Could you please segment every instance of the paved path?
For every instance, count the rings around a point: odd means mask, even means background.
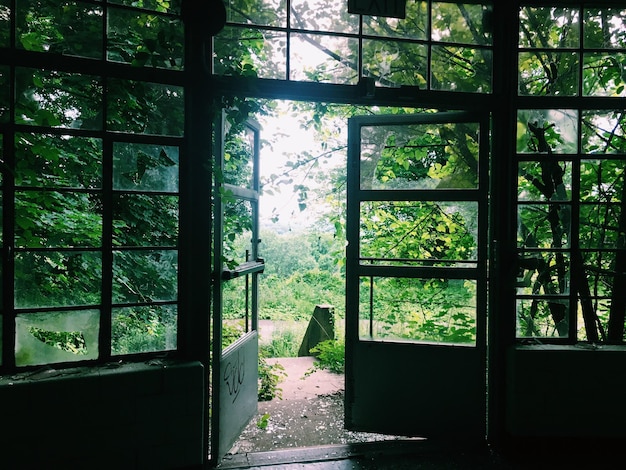
[[[282,400],[312,399],[320,395],[332,394],[344,389],[344,375],[334,373],[324,370],[317,370],[307,376],[308,371],[312,370],[315,360],[313,357],[297,357],[295,358],[272,358],[266,359],[270,365],[277,362],[283,366],[287,375],[278,385],[282,390]]]

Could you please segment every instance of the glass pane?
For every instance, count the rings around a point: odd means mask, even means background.
[[[37,365],[64,362],[71,362],[97,359],[99,354],[98,347],[98,341],[100,321],[100,310],[81,310],[79,311],[51,312],[20,314],[16,316],[15,358],[17,366]]]
[[[98,130],[102,128],[102,94],[103,88],[99,77],[54,71],[16,68],[16,100],[15,117],[16,123],[49,127],[76,128]]]
[[[485,23],[488,7],[478,4],[462,4],[433,2],[432,7],[432,24],[431,37],[434,41],[451,42],[466,44],[487,45],[491,44],[491,36],[490,25]]]
[[[517,338],[567,338],[569,333],[568,329],[569,307],[569,300],[565,298],[561,299],[548,300],[539,298],[532,299],[518,299],[517,304]]]
[[[178,251],[173,250],[153,251],[114,251],[113,256],[113,303],[141,303],[159,301],[177,300]]]
[[[557,200],[564,201],[571,200],[571,181],[572,177],[571,172],[572,165],[568,162],[558,161],[547,158],[543,160],[535,162],[521,162],[519,166],[518,191],[518,200],[523,201],[553,201]]]
[[[578,148],[578,111],[574,110],[518,110],[517,137],[517,153],[576,153]]]
[[[419,39],[424,40],[428,38],[427,30],[428,14],[428,3],[425,1],[416,0],[406,3],[406,19],[391,18],[375,16],[363,16],[363,34],[381,37],[413,39]]]
[[[539,248],[543,249],[554,248],[566,248],[570,246],[571,214],[571,204],[552,203],[550,204],[528,204],[518,206],[518,247],[523,248]]]
[[[15,184],[19,186],[64,187],[90,189],[102,187],[102,143],[100,139],[82,137],[62,136],[43,134],[17,133],[15,139]]]
[[[626,160],[582,160],[581,165],[580,196],[581,201],[588,202],[609,202],[618,203],[622,201],[624,186],[624,174],[626,166]]]
[[[260,25],[261,26],[286,27],[287,9],[286,4],[286,0],[255,0],[251,1],[239,0],[225,0],[227,15],[227,21],[232,23]]]
[[[535,52],[520,52],[519,57],[519,94],[523,96],[529,95],[534,96],[552,95],[563,96],[578,96],[578,83],[579,57],[577,53]]]
[[[249,189],[254,189],[254,162],[256,146],[255,141],[257,135],[255,131],[246,126],[238,132],[229,132],[226,137],[224,147],[223,177],[225,183]]]
[[[617,8],[614,9],[610,8],[603,9],[585,8],[584,31],[584,48],[626,48],[626,10]]]
[[[626,90],[624,84],[623,72],[626,68],[626,53],[586,53],[584,56],[583,79],[583,94],[586,96],[626,96]]]
[[[522,253],[518,259],[518,264],[519,270],[517,284],[517,291],[518,295],[529,296],[556,296],[565,295],[570,292],[569,286],[570,282],[570,259],[569,254],[561,252],[539,252],[535,251],[531,252]]]
[[[359,30],[359,15],[349,14],[347,6],[348,2],[338,2],[335,0],[291,0],[291,28],[313,31],[336,32],[351,34],[356,34]]]
[[[26,50],[59,54],[65,54],[93,58],[101,58],[103,46],[102,41],[103,33],[102,8],[91,4],[73,1],[47,0],[21,0],[17,2],[16,26],[16,45]]]
[[[113,245],[118,246],[176,246],[178,237],[178,196],[160,196],[144,194],[118,194],[113,196]]]
[[[224,262],[227,268],[232,269],[248,261],[252,255],[252,234],[253,221],[252,205],[249,201],[238,199],[231,201],[225,201],[224,206],[224,245],[223,250]]]
[[[182,136],[184,128],[184,110],[183,87],[164,85],[146,82],[109,79],[108,84],[108,102],[107,125],[108,130],[144,134]]]
[[[0,66],[0,123],[5,123],[9,122],[10,118],[10,105],[11,99],[10,76],[9,66]]]
[[[575,48],[579,47],[580,37],[580,24],[579,11],[577,8],[539,7],[523,7],[520,11],[520,37],[519,44],[521,47],[536,48]]]
[[[582,249],[615,248],[624,248],[624,234],[620,232],[619,223],[622,210],[619,203],[612,203],[610,204],[585,204],[580,206],[580,225],[579,244]]]
[[[184,29],[181,21],[169,17],[113,8],[109,8],[107,26],[107,59],[113,61],[127,63],[137,66],[148,66],[181,70],[183,68],[184,50]]]
[[[622,110],[605,110],[603,111],[583,111],[582,122],[582,148],[583,152],[591,154],[608,154],[617,153],[626,154],[626,113]]]
[[[421,259],[425,265],[432,266],[452,265],[477,260],[477,226],[478,204],[474,202],[434,202],[412,201],[370,201],[361,203],[360,256],[362,264],[413,264]]]
[[[0,47],[10,47],[10,32],[11,24],[10,19],[11,11],[9,6],[11,0],[0,0]]]
[[[375,78],[377,86],[395,87],[403,85],[418,86],[422,88],[426,88],[428,72],[427,68],[428,60],[428,49],[426,45],[407,42],[393,41],[363,40],[363,76]]]
[[[112,354],[116,355],[173,350],[177,348],[177,305],[152,305],[150,306],[138,306],[112,309]]]
[[[431,75],[431,89],[436,90],[467,92],[491,93],[492,65],[492,50],[447,46],[432,46]]]
[[[404,340],[467,344],[471,345],[475,344],[476,326],[476,282],[472,280],[452,279],[364,278],[360,282],[359,330],[361,339]]]
[[[183,0],[108,0],[109,3],[114,3],[122,5],[132,6],[164,13],[179,13],[181,10],[181,4]]]
[[[179,147],[161,145],[124,143],[116,142],[113,146],[113,188],[117,190],[174,192],[178,192],[179,186]]]
[[[342,84],[356,84],[359,78],[358,65],[358,40],[354,38],[309,34],[292,34],[291,39],[290,72],[289,80],[307,81]]]
[[[215,75],[254,77],[283,80],[287,79],[286,57],[287,45],[287,36],[285,32],[270,30],[239,28],[226,26],[213,40],[214,53],[213,66]]]
[[[600,320],[604,323],[608,318],[610,311],[611,304],[609,300],[613,293],[613,287],[615,280],[618,275],[615,271],[615,266],[617,255],[617,251],[591,251],[582,253],[583,259],[583,265],[585,269],[585,280],[588,284],[589,291],[593,297],[593,304],[594,308],[598,313]]]
[[[26,308],[90,305],[101,303],[102,259],[100,252],[17,252],[15,258],[15,308]]]
[[[474,123],[442,123],[430,124],[373,126],[361,127],[361,140],[360,185],[361,189],[462,189],[478,187],[479,125]]]
[[[251,286],[250,277],[243,276],[225,282],[223,286],[223,303],[222,348],[225,349],[250,330],[251,300]]]
[[[86,247],[100,247],[102,243],[102,202],[100,194],[71,192],[41,191],[17,191],[15,198],[15,243],[17,247],[27,248]]]

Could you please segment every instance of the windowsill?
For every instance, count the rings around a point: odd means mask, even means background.
[[[517,351],[535,351],[539,350],[544,351],[589,351],[596,352],[594,351],[617,352],[626,352],[626,345],[616,345],[594,344],[581,343],[575,344],[542,344],[539,343],[535,344],[516,344],[513,348]]]

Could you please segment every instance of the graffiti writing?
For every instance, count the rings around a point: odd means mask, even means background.
[[[236,355],[230,360],[225,365],[223,378],[228,388],[229,393],[233,403],[236,401],[241,390],[245,377],[245,357],[237,351]]]

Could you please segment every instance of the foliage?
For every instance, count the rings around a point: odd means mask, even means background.
[[[341,340],[327,340],[320,343],[309,351],[316,357],[317,361],[314,363],[313,370],[306,372],[311,373],[319,369],[325,369],[338,374],[343,374],[345,367],[345,343]]]
[[[259,378],[258,397],[259,401],[269,401],[275,398],[282,398],[282,389],[277,385],[283,380],[286,375],[284,368],[280,363],[269,364],[264,356],[260,353],[259,358]]]

